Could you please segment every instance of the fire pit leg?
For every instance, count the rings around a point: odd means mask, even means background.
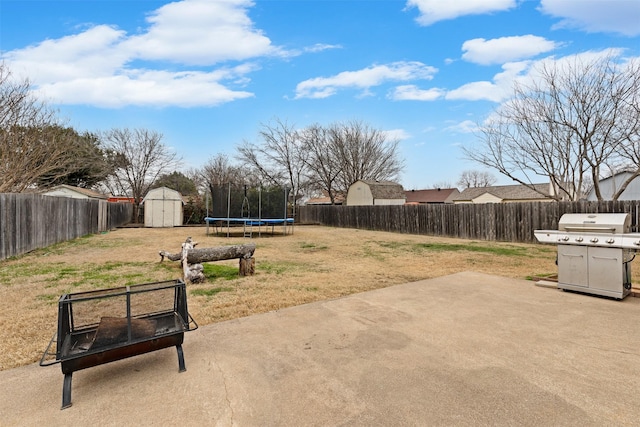
[[[186,367],[185,365],[183,352],[182,347],[179,343],[178,345],[176,345],[178,355],[179,367],[179,372],[183,372],[186,371]]]
[[[72,373],[67,373],[64,378],[63,385],[63,394],[62,405],[61,409],[66,409],[72,405],[71,400],[71,393],[72,377]]]

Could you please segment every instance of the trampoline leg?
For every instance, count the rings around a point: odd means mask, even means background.
[[[176,348],[177,348],[179,367],[179,372],[183,372],[186,371],[185,363],[184,358],[182,347],[181,345],[177,345]]]
[[[63,392],[62,405],[61,409],[66,409],[72,405],[71,400],[71,393],[72,377],[72,373],[65,374],[63,385]]]

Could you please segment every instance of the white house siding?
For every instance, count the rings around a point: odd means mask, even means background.
[[[475,203],[501,203],[503,199],[500,198],[493,195],[489,193],[484,193],[479,196],[473,199],[472,202]]]
[[[89,197],[88,196],[71,190],[66,188],[59,188],[52,190],[45,193],[43,194],[49,196],[66,197],[82,199],[88,199]]]
[[[376,205],[404,205],[405,203],[405,199],[376,199],[373,204]]]
[[[602,180],[599,183],[601,194],[604,200],[611,200],[613,195],[631,175],[629,172],[624,172]],[[640,200],[640,178],[635,178],[628,186],[618,199],[619,200]],[[593,189],[592,189],[587,196],[587,200],[594,201],[598,200]]]

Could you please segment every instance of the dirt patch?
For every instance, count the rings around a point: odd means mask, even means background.
[[[297,226],[293,235],[266,234],[252,240],[256,243],[256,274],[250,277],[212,278],[203,284],[189,285],[189,311],[199,324],[203,325],[306,303],[469,270],[507,277],[522,278],[556,273],[555,259],[556,251],[554,246],[486,242],[313,226]],[[55,331],[57,322],[57,299],[64,293],[180,278],[182,273],[178,262],[160,261],[158,250],[178,252],[183,241],[189,235],[203,247],[246,243],[246,238],[206,235],[204,227],[181,227],[168,229],[128,228],[86,237],[31,253],[21,257],[0,262],[0,299],[3,305],[0,339],[3,349],[0,355],[0,370],[37,362]],[[211,263],[238,269],[238,259]],[[639,280],[636,272],[634,282]]]

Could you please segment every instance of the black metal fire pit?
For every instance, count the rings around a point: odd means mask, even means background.
[[[62,409],[71,406],[71,385],[73,372],[90,367],[169,347],[176,346],[180,373],[186,370],[182,347],[184,332],[197,329],[197,324],[188,313],[186,287],[182,280],[140,284],[118,288],[66,294],[59,299],[57,332],[53,337],[41,359],[40,365],[45,366],[60,363],[64,376],[62,403]]]

